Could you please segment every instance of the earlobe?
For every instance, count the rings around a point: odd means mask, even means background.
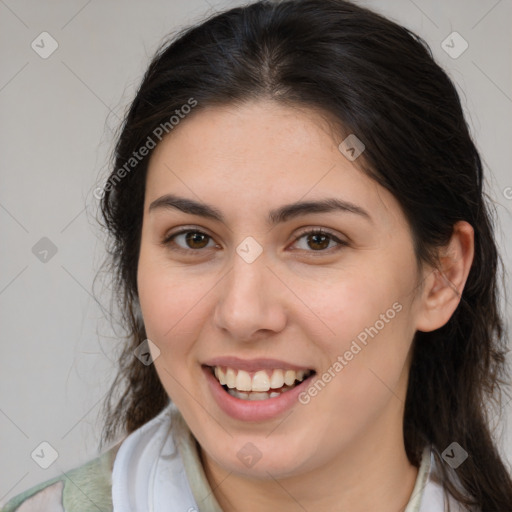
[[[426,276],[421,299],[421,304],[416,328],[421,331],[428,332],[440,328],[448,322],[456,309],[461,299],[463,290],[467,280],[474,256],[474,229],[467,221],[459,221],[454,225],[451,238],[447,246],[439,249],[439,268],[433,269]]]

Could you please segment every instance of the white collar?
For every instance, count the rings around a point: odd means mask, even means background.
[[[175,442],[175,435],[170,435],[171,429],[177,422],[171,421],[171,417],[178,410],[170,404],[154,418],[132,433],[123,441],[116,455],[112,473],[112,490],[113,512],[186,512],[197,508],[188,481],[180,454]]]

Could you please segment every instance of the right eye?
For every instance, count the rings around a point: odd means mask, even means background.
[[[209,235],[198,230],[187,229],[183,229],[179,231],[166,236],[161,243],[171,250],[175,251],[188,253],[197,252],[207,246],[205,243],[208,239],[213,240]],[[181,245],[175,242],[181,240]]]

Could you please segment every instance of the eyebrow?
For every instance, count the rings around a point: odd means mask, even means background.
[[[337,211],[355,214],[361,216],[372,223],[372,218],[366,210],[350,202],[336,198],[326,198],[321,200],[307,201],[291,203],[269,211],[267,220],[267,224],[271,226],[278,224],[303,215],[314,213],[325,213]],[[181,197],[171,194],[166,194],[153,201],[150,205],[148,210],[149,212],[159,209],[176,209],[185,213],[199,216],[225,223],[225,218],[221,211],[210,205],[187,198]]]

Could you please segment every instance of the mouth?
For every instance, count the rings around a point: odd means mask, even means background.
[[[250,371],[224,366],[205,366],[219,383],[224,391],[233,397],[246,401],[256,401],[273,399],[278,398],[293,389],[307,379],[316,374],[315,370],[309,369],[300,369],[300,370],[280,368],[267,368],[254,371]]]

